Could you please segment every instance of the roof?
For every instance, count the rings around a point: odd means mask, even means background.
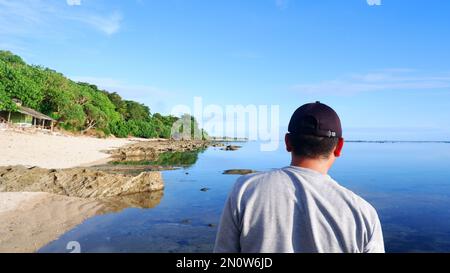
[[[55,120],[48,116],[34,110],[33,109],[22,106],[18,106],[18,112],[20,112],[20,113],[32,116],[38,119],[45,120],[55,121]]]

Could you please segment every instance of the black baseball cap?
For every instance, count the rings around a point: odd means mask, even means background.
[[[290,121],[288,129],[289,133],[295,135],[301,134],[321,137],[340,138],[342,137],[342,129],[340,119],[337,113],[330,107],[320,102],[316,102],[303,105],[295,111]]]

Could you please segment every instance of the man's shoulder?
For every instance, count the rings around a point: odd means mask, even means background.
[[[279,179],[286,176],[286,175],[283,171],[283,169],[273,169],[273,170],[261,172],[257,172],[239,177],[237,180],[236,185],[238,186],[242,186],[248,184],[260,184],[278,179]]]
[[[337,182],[335,181],[338,186],[338,187],[347,197],[347,198],[351,200],[352,205],[360,211],[362,215],[367,217],[372,218],[378,217],[376,210],[369,202],[359,195],[351,190],[341,185]]]
[[[238,193],[238,192],[242,194],[243,192],[248,191],[252,189],[262,189],[275,186],[273,182],[275,181],[280,182],[287,178],[286,174],[280,169],[275,169],[268,171],[260,172],[256,172],[251,174],[245,175],[240,176],[235,183],[233,189],[234,194]]]

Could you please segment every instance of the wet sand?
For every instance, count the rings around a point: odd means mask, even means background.
[[[89,218],[103,211],[103,204],[98,201],[64,196],[55,195],[47,193],[0,193],[0,253],[25,253],[34,252],[65,233]]]

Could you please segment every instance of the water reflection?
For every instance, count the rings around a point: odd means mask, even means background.
[[[164,195],[164,191],[155,191],[153,192],[141,193],[123,196],[113,197],[102,199],[101,202],[104,206],[99,213],[100,214],[112,213],[119,212],[127,208],[135,208],[148,209],[153,208],[159,205]]]
[[[180,168],[188,168],[196,164],[198,160],[199,154],[205,152],[205,149],[200,149],[195,151],[181,152],[165,152],[158,155],[157,159],[149,160],[145,157],[130,157],[125,160],[115,161],[108,164],[94,167],[95,169],[109,172],[114,173],[134,174],[146,171],[155,171],[174,170]]]

